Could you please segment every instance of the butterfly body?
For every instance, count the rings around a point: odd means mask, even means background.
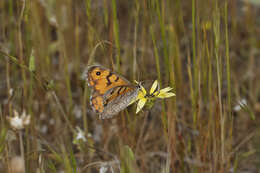
[[[121,76],[104,67],[98,65],[88,66],[87,75],[87,81],[92,90],[90,101],[93,109],[98,114],[101,119],[110,118],[117,114],[122,110],[126,108],[133,99],[137,97],[140,88],[139,85],[135,85],[131,83],[127,80]]]

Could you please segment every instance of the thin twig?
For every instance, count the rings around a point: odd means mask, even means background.
[[[61,112],[63,116],[63,117],[65,120],[71,131],[73,132],[74,130],[71,124],[70,123],[69,119],[68,119],[63,107],[62,106],[55,92],[56,91],[51,91],[51,93],[55,100],[57,105]]]
[[[228,159],[229,161],[231,157],[236,153],[237,153],[238,150],[246,143],[255,135],[255,132],[252,132],[243,139],[245,140],[240,141],[242,142],[238,144],[231,153],[229,153],[228,157],[225,158],[227,158],[226,161],[227,163]]]
[[[23,140],[22,136],[22,132],[23,131],[19,130],[19,135],[20,149],[21,155],[23,162],[23,167],[25,170],[25,162],[24,151]]]
[[[147,111],[147,112],[144,116],[144,120],[140,133],[139,137],[137,141],[135,153],[136,155],[137,153],[138,152],[140,143],[143,136],[145,127],[147,123],[147,119],[149,111]]]

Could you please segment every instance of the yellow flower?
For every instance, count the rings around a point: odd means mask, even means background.
[[[138,113],[144,106],[147,102],[147,101],[151,100],[151,101],[157,98],[162,98],[160,99],[167,98],[174,96],[176,95],[172,92],[168,92],[174,88],[168,87],[160,90],[160,88],[157,80],[155,80],[148,94],[147,92],[143,86],[139,84],[140,86],[140,90],[137,97],[134,101],[130,102],[132,103],[138,100],[137,108],[136,113]]]

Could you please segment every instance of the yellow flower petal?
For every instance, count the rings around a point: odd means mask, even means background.
[[[157,91],[152,94],[155,96],[155,97],[161,92]]]
[[[143,108],[147,100],[146,98],[141,98],[143,99],[140,99],[137,105],[136,114]]]
[[[147,92],[146,91],[142,85],[136,81],[134,82],[140,85],[138,86],[142,87],[141,88],[138,93],[137,97],[132,100],[128,105],[128,106],[132,104],[138,100],[144,98]]]
[[[166,92],[167,93],[163,92],[161,94],[160,92],[158,96],[155,97],[162,98],[168,98],[174,96],[176,96],[175,93],[169,92],[170,93]]]
[[[146,91],[143,86],[140,86],[141,88],[139,91],[137,98],[137,100],[140,99],[144,98],[147,92]]]
[[[173,88],[169,87],[167,87],[161,90],[159,90],[159,85],[157,80],[155,80],[150,89],[149,94],[147,94],[147,91],[145,89],[141,84],[136,81],[135,81],[140,87],[140,89],[138,95],[135,99],[133,99],[129,105],[137,101],[138,101],[137,105],[136,114],[145,106],[146,102],[151,100],[151,101],[156,98],[168,98],[176,95],[174,94],[176,93],[170,92]]]
[[[153,94],[157,88],[158,84],[158,82],[159,81],[155,80],[150,90],[150,94]]]
[[[139,92],[140,96],[140,97],[144,97],[146,94],[147,93],[145,89],[142,85],[140,85],[141,89],[140,91],[142,92]]]
[[[167,93],[169,91],[173,89],[174,88],[168,87],[165,88],[160,90],[160,93]]]

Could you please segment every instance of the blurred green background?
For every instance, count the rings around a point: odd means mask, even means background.
[[[260,172],[260,131],[259,127],[260,103],[260,0],[141,0],[17,0],[0,0],[0,6],[0,117],[0,172],[73,172],[108,173],[112,172],[135,173],[155,173],[192,172],[197,173]],[[89,103],[90,90],[86,85],[83,73],[87,66],[94,63],[98,63],[121,74],[131,81],[141,81],[149,88],[153,81],[158,79],[162,88],[169,86],[174,88],[176,96],[165,100],[157,100],[152,108],[147,108],[135,115],[136,105],[131,106],[112,119],[99,120],[97,115],[92,112]],[[14,109],[21,115],[24,109],[31,117],[31,122],[22,130],[13,130],[7,118],[14,116]],[[79,134],[85,136],[80,139]]]

